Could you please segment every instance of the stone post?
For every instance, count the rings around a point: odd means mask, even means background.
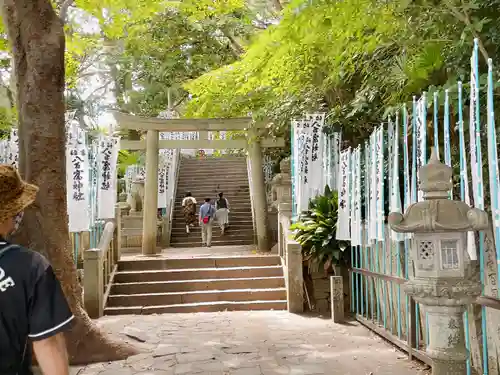
[[[98,249],[89,249],[84,252],[84,306],[89,316],[93,319],[100,318],[103,314],[104,282],[103,269],[104,264],[103,259],[103,253]]]
[[[287,293],[288,311],[292,313],[302,313],[304,305],[304,289],[303,272],[302,253],[300,244],[295,241],[290,237],[289,228],[283,226],[283,217],[287,218],[286,222],[291,223],[292,212],[290,203],[279,203],[278,208],[279,232],[280,232],[279,243],[280,248],[279,253],[284,259],[284,267]]]
[[[121,257],[122,242],[122,238],[121,234],[122,230],[122,208],[123,203],[119,202],[115,207],[115,220],[114,243],[115,249],[114,254],[114,258],[113,260],[115,265],[120,259]]]
[[[258,250],[263,251],[269,251],[268,224],[268,214],[266,192],[263,168],[263,161],[260,141],[257,139],[251,139],[248,146],[248,156],[250,160],[251,168],[252,200],[252,204],[254,208],[256,230],[257,238]]]
[[[144,255],[153,255],[156,253],[157,231],[158,182],[159,143],[159,135],[157,130],[148,130],[146,138],[146,170],[145,187],[143,217],[142,253]]]
[[[419,189],[424,192],[424,200],[410,206],[404,215],[392,213],[388,216],[391,229],[397,232],[414,233],[410,252],[415,272],[404,286],[404,291],[420,304],[427,314],[429,340],[426,350],[429,357],[433,360],[432,375],[466,375],[466,364],[468,353],[465,345],[463,313],[468,305],[472,304],[481,293],[481,285],[467,251],[466,235],[468,231],[480,231],[488,228],[488,214],[484,211],[469,207],[465,202],[449,200],[448,196],[452,186],[452,169],[439,161],[433,147],[429,164],[419,168]]]
[[[343,280],[342,276],[331,276],[330,281],[331,309],[332,319],[335,323],[344,323],[344,299]]]
[[[287,242],[286,256],[287,286],[287,291],[288,311],[291,313],[303,313],[304,298],[302,257],[301,246],[297,242],[290,239]]]

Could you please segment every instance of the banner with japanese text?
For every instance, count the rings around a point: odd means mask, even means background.
[[[7,163],[17,168],[18,168],[19,160],[19,144],[18,129],[16,128],[12,128],[11,131],[9,141],[8,157]]]
[[[323,148],[324,137],[323,132],[323,128],[325,120],[325,113],[306,114],[306,120],[309,124],[310,134],[310,154],[308,184],[309,182],[309,199],[323,193],[326,182],[323,172],[323,161],[321,155],[321,151]]]
[[[336,233],[336,240],[351,240],[350,225],[350,205],[351,177],[351,148],[346,150],[341,152],[340,157],[340,168],[338,194],[338,221]]]
[[[99,173],[98,178],[98,219],[110,219],[115,217],[115,206],[117,199],[117,180],[116,176],[117,168],[117,163],[119,148],[119,138],[115,137],[107,137],[103,136],[98,140],[97,161],[97,165]]]
[[[78,232],[89,231],[90,224],[89,179],[89,158],[88,151],[85,144],[79,144],[75,142],[67,144],[66,149],[66,167],[67,201],[69,224],[69,232]]]

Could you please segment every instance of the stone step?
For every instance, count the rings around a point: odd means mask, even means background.
[[[251,209],[246,209],[248,210],[243,210],[239,212],[235,212],[231,211],[229,214],[229,219],[230,223],[234,221],[238,221],[240,220],[245,221],[246,218],[248,222],[252,222],[252,214]],[[173,221],[174,220],[184,220],[184,217],[183,212],[179,211],[174,211]]]
[[[236,162],[245,163],[246,165],[246,157],[242,156],[234,157],[229,157],[225,156],[219,157],[214,157],[206,156],[208,157],[200,158],[185,158],[181,159],[181,163],[184,164],[208,164],[213,162],[214,163],[229,163]]]
[[[253,234],[253,224],[252,220],[247,222],[230,222],[230,226],[227,230],[227,233],[234,232],[246,232],[251,231]],[[184,223],[181,224],[183,225],[177,224],[172,228],[171,232],[172,236],[174,236],[186,233]],[[189,228],[191,233],[201,233],[201,228],[198,226]],[[220,230],[217,226],[214,230]]]
[[[248,181],[234,181],[234,183],[213,183],[205,180],[212,178],[208,176],[204,176],[199,178],[204,180],[202,181],[198,181],[182,183],[179,183],[177,187],[177,192],[184,193],[196,189],[199,191],[213,192],[212,191],[222,192],[226,195],[228,191],[242,191],[245,189],[249,189],[249,185]],[[213,179],[217,179],[214,176]]]
[[[225,240],[213,239],[210,246],[235,246],[254,245],[256,240],[243,240],[237,239],[235,240],[226,238]],[[172,247],[177,248],[182,248],[201,247],[201,234],[198,240],[194,238],[191,240],[187,240],[184,242],[176,242],[171,244]]]
[[[225,163],[221,164],[211,163],[206,164],[190,164],[186,165],[186,164],[180,166],[180,170],[183,172],[187,172],[185,175],[208,173],[220,173],[222,169],[223,171],[227,171],[231,174],[247,174],[247,167],[246,163]]]
[[[217,176],[217,182],[229,182],[240,179],[244,180],[248,180],[248,173],[246,168],[239,167],[235,168],[224,168],[225,169],[209,168],[205,168],[193,170],[186,169],[180,169],[179,182],[186,181],[192,181],[190,180],[200,181],[196,179],[201,176]]]
[[[174,258],[144,259],[123,260],[119,261],[118,266],[119,271],[135,271],[156,270],[179,269],[217,268],[226,268],[251,266],[255,267],[262,266],[277,266],[281,264],[280,256],[271,255],[257,256],[252,255],[250,256],[211,257],[195,258]]]
[[[249,207],[252,207],[252,203],[250,200],[250,196],[247,198],[243,198],[239,197],[234,200],[232,198],[229,202],[229,210],[240,210],[245,209]],[[175,201],[174,211],[177,210],[183,210],[182,204],[182,200],[180,199]],[[196,206],[197,210],[204,202],[205,204],[205,200],[203,197],[198,203]],[[216,206],[215,205],[214,198],[212,197],[208,197],[213,199],[212,200],[212,205]]]
[[[236,196],[230,197],[227,198],[231,207],[241,205],[246,205],[251,204],[251,200],[249,192],[244,194],[240,194]],[[182,202],[184,198],[185,193],[181,193],[183,194],[181,195],[176,196],[175,201],[176,206],[182,207]],[[204,195],[200,197],[194,197],[197,201],[197,206],[199,206],[204,203],[205,196]],[[216,196],[210,194],[210,198],[215,199]]]
[[[136,254],[134,255],[141,254],[142,252],[142,248],[139,246],[126,246],[122,245],[121,252],[123,254]],[[162,252],[162,248],[161,247],[157,247],[156,250],[156,254],[160,254]]]
[[[230,215],[229,219],[230,227],[236,229],[246,229],[249,227],[253,227],[253,221],[252,217],[231,217]],[[185,221],[183,216],[174,215],[172,229],[185,229]],[[196,223],[193,229],[200,228],[198,224]],[[215,222],[214,225],[218,225]]]
[[[250,217],[249,220],[252,220],[252,211],[251,206],[243,206],[239,207],[231,208],[229,214],[229,219],[231,222],[231,218],[240,219],[245,219],[246,215]],[[173,217],[174,220],[184,220],[184,213],[182,207],[176,207],[178,208],[174,208]],[[197,209],[196,214],[197,216],[199,213],[199,209]]]
[[[127,307],[139,305],[146,306],[157,306],[212,302],[227,301],[235,302],[261,300],[259,301],[272,300],[286,300],[286,288],[272,288],[270,289],[237,289],[221,290],[199,291],[190,291],[163,293],[151,293],[127,295],[110,295],[107,302],[107,306],[112,307]]]
[[[221,165],[212,167],[208,166],[195,166],[191,167],[181,166],[179,178],[188,180],[194,178],[195,176],[210,175],[220,175],[221,179],[225,180],[229,180],[233,178],[248,178],[248,171],[246,166],[233,166]]]
[[[253,226],[253,220],[250,214],[249,217],[234,217],[230,216],[229,219],[230,227],[234,227],[236,228],[243,229],[248,226]],[[185,223],[184,216],[174,215],[172,228],[185,228]],[[199,227],[197,222],[193,228]],[[213,225],[217,225],[216,221]]]
[[[239,217],[243,217],[246,215],[250,215],[251,218],[252,216],[252,212],[251,205],[246,206],[242,205],[240,206],[231,206],[229,214],[229,218],[234,217],[234,218]],[[179,219],[184,218],[184,214],[183,209],[182,207],[178,207],[174,208],[174,219]],[[197,213],[198,214],[199,213],[199,209],[198,208]]]
[[[251,288],[255,289],[264,288],[281,288],[285,287],[285,282],[283,277],[261,277],[257,278],[241,278],[219,279],[197,280],[165,281],[167,282],[150,282],[128,283],[113,284],[111,291],[111,295],[129,295],[147,293],[162,293],[175,292],[198,291],[238,289]]]
[[[240,167],[232,169],[227,168],[223,167],[217,168],[204,168],[200,170],[196,170],[182,169],[179,176],[178,182],[182,183],[193,182],[195,183],[201,181],[198,179],[205,177],[211,177],[213,180],[213,182],[222,183],[226,183],[234,181],[248,181],[248,175],[247,170]]]
[[[229,227],[234,229],[241,230],[248,229],[248,227],[253,227],[253,220],[250,214],[249,217],[243,216],[229,216]],[[179,215],[174,215],[172,229],[185,229],[185,221],[183,215],[177,214]],[[200,228],[198,224],[198,215],[197,220],[194,227],[192,229]],[[218,227],[218,223],[216,219],[213,223],[213,227]]]
[[[217,197],[221,190],[217,189],[215,185],[210,188],[197,187],[195,183],[194,185],[184,189],[178,189],[177,199],[184,198],[186,192],[190,192],[195,199],[197,200],[199,204],[203,203],[203,200],[208,197],[214,199]],[[223,190],[224,195],[230,200],[233,198],[249,198],[250,192],[248,184],[244,185],[245,186],[235,188],[231,188]]]
[[[253,231],[239,232],[231,232],[229,231],[223,235],[221,235],[220,230],[214,228],[212,236],[212,246],[215,246],[216,241],[222,241],[220,242],[231,241],[247,241],[253,244],[254,238]],[[201,232],[193,232],[191,233],[177,234],[171,238],[170,244],[175,247],[178,243],[179,244],[187,242],[201,243]]]
[[[183,159],[185,160],[181,160],[181,166],[194,166],[205,165],[203,166],[210,165],[242,165],[247,166],[247,162],[246,159],[210,159],[193,159],[189,160],[187,159]]]
[[[246,167],[228,168],[224,166],[218,168],[210,168],[202,167],[204,168],[195,169],[181,168],[178,181],[180,182],[199,181],[199,178],[204,176],[209,177],[220,177],[213,182],[228,182],[242,180],[248,180],[249,175],[248,174]]]
[[[274,276],[283,276],[283,271],[281,266],[262,266],[250,267],[207,268],[189,269],[157,270],[127,271],[120,271],[115,274],[114,283],[146,282],[157,281],[190,280],[218,279],[237,278],[267,277]]]
[[[127,315],[127,314],[142,315],[172,313],[190,313],[211,312],[234,311],[255,311],[278,310],[287,310],[287,300],[277,300],[275,301],[241,301],[237,302],[233,301],[223,301],[203,303],[184,304],[160,306],[141,306],[119,307],[107,307],[103,310],[105,315]]]

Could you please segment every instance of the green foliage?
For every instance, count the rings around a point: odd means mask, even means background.
[[[130,152],[126,150],[120,150],[118,156],[118,176],[122,177],[125,175],[127,167],[134,165],[143,165],[143,157],[142,153],[138,152]]]
[[[140,22],[135,23],[123,41],[123,52],[116,56],[115,62],[119,67],[116,80],[119,86],[119,103],[122,110],[148,116],[155,116],[170,106],[182,112],[182,104],[188,96],[183,83],[197,78],[204,74],[236,61],[245,50],[248,43],[255,30],[255,10],[247,1],[239,0],[200,1],[196,0],[187,0],[180,2],[170,2],[164,10]]]
[[[274,133],[287,134],[291,118],[303,115],[304,111],[327,111],[327,124],[335,128],[342,128],[346,143],[353,145],[366,138],[387,114],[386,110],[407,103],[411,109],[411,98],[431,86],[440,91],[452,87],[458,79],[468,80],[469,64],[473,37],[481,39],[483,71],[486,56],[500,62],[500,25],[496,21],[500,15],[500,2],[496,0],[447,0],[443,1],[427,0],[392,2],[377,2],[370,0],[348,0],[336,2],[325,0],[294,0],[286,6],[280,23],[260,33],[254,40],[240,60],[233,64],[211,72],[184,85],[193,96],[186,109],[188,116],[203,117],[228,117],[245,115],[250,112],[258,118],[266,118],[271,122]]]
[[[332,192],[327,185],[324,194],[316,197],[310,200],[308,210],[301,213],[297,222],[292,225],[290,229],[295,231],[295,240],[301,244],[302,250],[303,258],[308,261],[310,268],[316,268],[322,265],[326,270],[333,264],[341,264],[345,262],[344,253],[340,248],[339,243],[336,239],[336,231],[338,208],[338,197],[336,192]]]

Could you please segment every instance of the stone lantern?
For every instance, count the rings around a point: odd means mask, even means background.
[[[291,161],[289,157],[281,160],[280,165],[280,173],[275,175],[271,182],[271,189],[270,206],[274,208],[278,208],[279,204],[284,203],[291,203],[292,199],[291,198]]]
[[[430,162],[419,169],[420,190],[424,191],[424,201],[410,205],[404,214],[392,213],[388,217],[390,228],[396,232],[413,233],[410,256],[413,266],[414,274],[404,286],[405,292],[413,297],[415,301],[423,305],[427,314],[429,342],[426,351],[429,357],[433,360],[432,375],[466,375],[466,362],[468,355],[465,344],[463,314],[468,304],[472,304],[481,293],[481,282],[476,276],[467,250],[466,235],[467,231],[480,231],[488,228],[488,214],[484,211],[469,207],[466,203],[449,199],[449,194],[452,188],[452,169],[438,160],[435,150],[432,148]]]

